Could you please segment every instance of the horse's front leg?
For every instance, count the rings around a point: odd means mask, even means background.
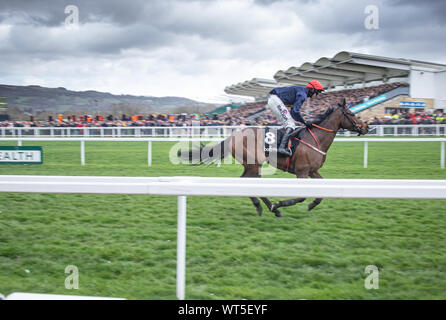
[[[316,198],[315,200],[308,205],[308,211],[310,211],[322,202],[323,198]],[[323,179],[323,177],[316,171],[309,174],[311,178]]]
[[[305,198],[292,198],[294,199],[290,199],[282,200],[273,204],[271,208],[271,211],[276,210],[281,207],[286,207],[291,206],[304,201],[307,199]],[[308,171],[303,171],[296,174],[297,178],[307,178],[308,176]]]
[[[286,207],[291,206],[304,201],[307,199],[305,198],[294,198],[292,199],[282,200],[273,204],[271,210],[273,210],[277,209],[281,207]]]

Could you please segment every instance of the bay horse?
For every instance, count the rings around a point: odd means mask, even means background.
[[[298,178],[322,178],[318,171],[323,165],[326,159],[326,154],[340,128],[364,135],[368,133],[368,125],[356,117],[346,105],[345,99],[335,107],[330,107],[321,118],[321,122],[311,128],[301,127],[302,134],[296,138],[301,142],[296,148],[294,154],[290,157],[279,155],[275,157],[275,161],[268,161],[272,157],[267,157],[264,151],[265,128],[246,128],[238,131],[228,138],[220,143],[212,146],[202,146],[198,149],[189,151],[185,154],[179,151],[178,154],[181,158],[191,160],[197,164],[208,163],[218,160],[222,160],[230,152],[235,159],[244,166],[244,171],[241,177],[261,177],[261,166],[267,161],[273,166],[288,173],[294,174]],[[283,217],[278,208],[290,206],[302,202],[307,198],[296,198],[283,200],[273,204],[267,197],[260,198],[277,217]],[[255,197],[250,198],[259,215],[263,214],[259,199]],[[321,203],[322,198],[317,198],[307,206],[309,211]]]

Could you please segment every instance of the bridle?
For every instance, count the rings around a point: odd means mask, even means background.
[[[354,131],[358,132],[358,136],[360,136],[362,131],[362,127],[359,126],[358,123],[351,118],[352,115],[348,113],[348,111],[344,108],[346,107],[342,107],[342,111],[345,118],[347,118],[352,125],[353,127],[353,131]]]

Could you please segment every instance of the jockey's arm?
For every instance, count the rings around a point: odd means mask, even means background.
[[[290,113],[294,120],[299,121],[297,122],[305,123],[305,122],[300,113],[300,109],[302,106],[306,98],[306,96],[299,94],[296,95],[296,100],[294,104]]]

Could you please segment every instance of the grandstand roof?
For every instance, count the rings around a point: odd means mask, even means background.
[[[227,87],[225,88],[225,92],[229,94],[242,95],[255,97],[259,97],[266,96],[271,89],[281,86],[293,85],[290,83],[279,83],[274,80],[258,78],[253,78],[253,79]]]
[[[342,85],[350,85],[378,81],[386,82],[392,78],[408,77],[411,69],[431,71],[437,71],[446,70],[446,65],[442,64],[398,58],[392,58],[351,52],[341,51],[331,58],[323,57],[319,59],[314,63],[306,62],[299,67],[293,66],[285,70],[280,70],[275,73],[274,80],[253,78],[255,79],[226,87],[225,92],[229,94],[233,94],[257,97],[266,96],[272,87],[291,85],[306,85],[311,79],[319,80],[325,88],[332,88]]]

